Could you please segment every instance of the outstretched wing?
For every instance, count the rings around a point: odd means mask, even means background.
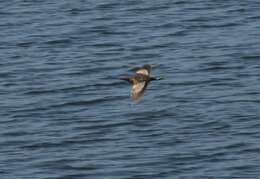
[[[137,83],[132,86],[131,95],[131,99],[135,101],[139,99],[142,95],[147,86],[147,82],[144,81],[142,82]]]
[[[147,64],[137,70],[136,73],[139,74],[145,75],[148,76],[150,75],[151,68],[150,65]]]

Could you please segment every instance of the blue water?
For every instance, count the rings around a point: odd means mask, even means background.
[[[0,2],[0,163],[0,179],[47,179],[83,178],[104,179],[215,178],[259,178],[260,172],[260,2],[256,0],[246,1],[205,1],[165,0],[155,1],[127,0],[123,1],[111,0],[102,0],[98,1],[82,0],[68,1],[11,0]],[[133,68],[147,63],[152,66],[152,75],[163,76],[164,80],[151,82],[139,103],[132,103],[129,97],[130,85],[118,79],[120,75],[133,74]]]

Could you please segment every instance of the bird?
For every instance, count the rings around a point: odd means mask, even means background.
[[[131,85],[132,83],[132,87],[131,91],[130,96],[133,101],[138,101],[143,94],[150,81],[159,80],[163,79],[160,77],[150,77],[151,70],[151,66],[148,64],[146,64],[141,67],[138,67],[136,71],[135,75],[131,76],[124,76],[119,78],[122,80],[128,81]]]

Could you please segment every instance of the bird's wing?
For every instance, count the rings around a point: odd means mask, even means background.
[[[118,78],[122,80],[128,81],[128,82],[133,84],[134,82],[133,78],[129,76],[123,76]]]
[[[150,67],[151,69],[150,65],[144,65],[144,66],[140,68],[135,72],[138,74],[140,74],[148,76],[150,75]]]
[[[144,81],[142,82],[137,83],[132,86],[131,95],[132,100],[138,100],[142,95],[147,86],[147,82]]]

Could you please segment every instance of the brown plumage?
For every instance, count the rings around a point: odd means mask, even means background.
[[[122,77],[119,79],[125,80],[132,84],[132,86],[131,95],[130,95],[132,100],[137,101],[141,97],[150,81],[156,80],[160,80],[161,78],[150,77],[150,73],[151,69],[150,65],[147,64],[141,67],[136,70],[136,74],[134,76],[130,76]]]

